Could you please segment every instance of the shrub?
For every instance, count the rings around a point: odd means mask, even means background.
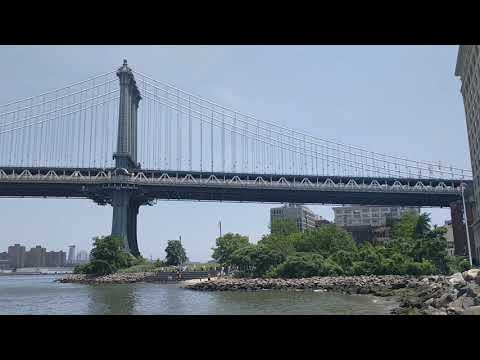
[[[456,256],[448,256],[447,259],[446,264],[447,262],[448,273],[451,274],[458,272],[462,272],[470,269],[471,267],[469,262],[467,258],[466,257]]]
[[[311,277],[321,275],[324,271],[324,259],[322,255],[311,253],[295,253],[289,256],[288,256],[286,260],[275,268],[268,272],[269,275],[273,277],[296,278],[300,278]]]
[[[128,268],[118,270],[119,273],[130,273],[143,272],[147,272],[154,271],[155,267],[155,265],[153,264],[142,264],[138,265],[135,265]]]

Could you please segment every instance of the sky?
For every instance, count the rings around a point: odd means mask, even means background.
[[[28,97],[116,69],[127,59],[131,68],[226,106],[287,127],[308,131],[311,135],[363,147],[374,151],[421,160],[434,161],[470,169],[466,124],[459,79],[453,75],[459,46],[103,46],[0,46],[0,104]],[[177,201],[171,200],[140,208],[138,222],[138,237],[140,252],[147,258],[164,258],[167,240],[181,238],[191,261],[209,261],[219,231],[218,222],[222,221],[222,233],[231,232],[247,235],[251,242],[257,242],[268,230],[270,208],[278,205]],[[109,206],[98,206],[90,200],[68,199],[12,199],[0,198],[0,253],[13,243],[21,243],[29,248],[38,245],[46,246],[48,250],[67,250],[69,245],[90,251],[93,236],[110,234],[113,209]],[[450,218],[449,209],[421,209],[431,214],[433,222],[440,225]],[[329,206],[309,206],[314,212],[333,221],[333,212]]]

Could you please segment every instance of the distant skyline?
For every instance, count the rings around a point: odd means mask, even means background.
[[[307,131],[317,137],[336,140],[375,151],[417,159],[435,161],[470,169],[470,163],[465,118],[459,80],[454,75],[458,46],[0,46],[1,79],[0,104],[38,94],[118,68],[125,57],[132,68],[225,105],[285,126]],[[247,235],[253,243],[268,231],[269,209],[279,204],[218,203],[187,201],[158,201],[156,205],[141,207],[138,220],[138,240],[143,257],[164,258],[167,240],[181,238],[191,261],[208,261],[219,232],[218,221],[222,220],[222,233],[235,232]],[[0,199],[2,206],[0,247],[7,248],[10,244],[19,243],[29,248],[41,244],[49,249],[66,249],[73,243],[80,249],[91,250],[93,236],[110,234],[113,209],[109,206],[98,206],[90,200],[68,199]],[[430,212],[434,223],[440,225],[450,218],[450,209],[421,209]],[[332,206],[306,205],[317,214],[332,222],[333,216]]]
[[[37,246],[40,246],[44,248],[48,251],[55,251],[55,252],[59,251],[63,251],[67,253],[68,253],[68,248],[71,244],[70,245],[66,245],[65,248],[55,248],[53,249],[46,245],[41,243],[36,243],[32,246],[28,246],[24,243],[20,242],[14,242],[8,243],[4,245],[2,240],[1,244],[2,246],[0,249],[0,253],[2,252],[6,252],[8,251],[8,247],[13,246],[16,244],[27,247],[26,248],[26,250],[28,250]],[[92,247],[90,245],[90,248],[86,249],[80,248],[77,252],[77,254],[82,251],[86,251],[89,253]]]

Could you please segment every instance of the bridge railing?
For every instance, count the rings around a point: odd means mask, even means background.
[[[461,184],[455,186],[441,181],[435,186],[418,181],[414,183],[398,180],[391,184],[382,184],[376,180],[359,183],[354,179],[350,179],[346,182],[332,178],[323,179],[308,177],[299,177],[292,181],[282,177],[275,179],[259,176],[252,178],[243,178],[237,175],[226,177],[218,177],[213,174],[207,177],[200,177],[189,174],[182,176],[172,176],[167,173],[150,174],[142,172],[132,173],[128,175],[113,175],[111,171],[106,170],[94,171],[87,171],[75,170],[68,173],[60,173],[54,170],[50,170],[43,173],[33,173],[27,169],[20,171],[6,171],[0,168],[0,182],[61,183],[95,184],[108,186],[121,183],[139,186],[143,185],[152,186],[178,186],[225,187],[291,189],[325,191],[351,191],[374,192],[404,192],[457,193],[461,192]]]

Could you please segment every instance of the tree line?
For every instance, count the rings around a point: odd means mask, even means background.
[[[366,275],[414,275],[447,274],[468,269],[469,264],[465,257],[447,256],[446,227],[431,227],[431,220],[428,214],[406,214],[400,221],[392,226],[391,239],[380,245],[374,245],[370,243],[356,244],[349,232],[334,224],[327,224],[317,228],[299,232],[295,222],[288,220],[277,220],[272,223],[270,234],[264,235],[255,245],[249,242],[248,237],[237,234],[229,233],[217,238],[212,257],[220,264],[238,269],[237,276],[244,277],[272,277],[295,278],[319,276]]]

